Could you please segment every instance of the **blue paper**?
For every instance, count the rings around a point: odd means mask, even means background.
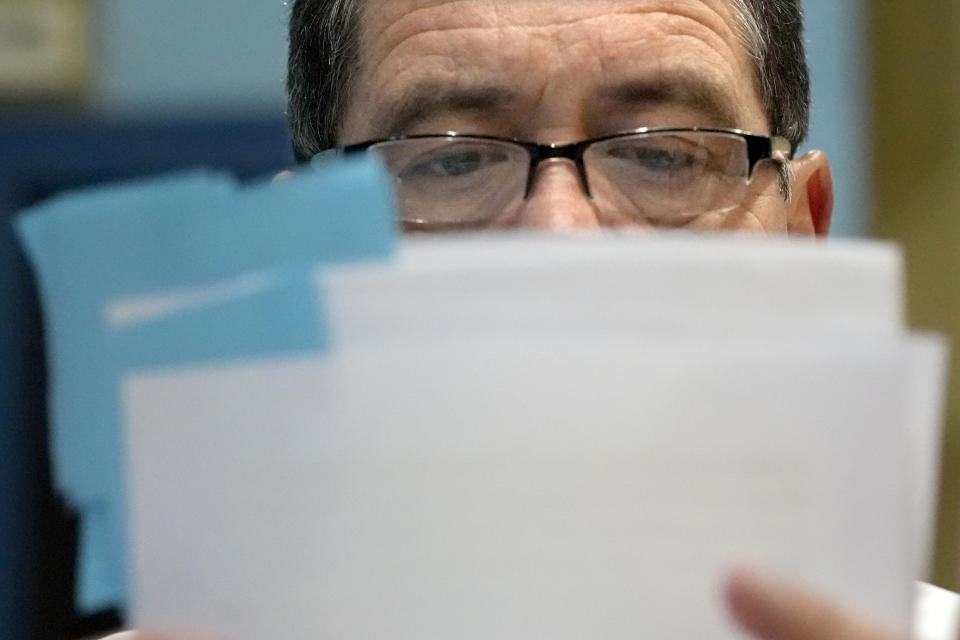
[[[322,314],[314,290],[312,274],[302,268],[264,274],[261,286],[228,299],[193,306],[170,315],[163,315],[113,330],[108,336],[111,350],[116,354],[117,374],[130,369],[174,367],[183,364],[299,354],[305,351],[320,352],[326,347],[326,336],[318,319]],[[127,532],[123,506],[126,502],[123,483],[118,483],[104,500],[86,503],[81,528],[82,542],[80,562],[81,587],[77,601],[84,610],[92,611],[112,602],[121,602],[128,589],[125,555]],[[121,455],[103,460],[104,468],[121,476],[124,472]],[[119,430],[116,448],[123,449]],[[114,399],[118,389],[114,381]]]
[[[89,435],[102,433],[100,413],[70,412],[85,395],[84,383],[96,390],[99,376],[85,376],[85,369],[98,362],[104,349],[99,310],[104,298],[132,285],[127,280],[136,245],[143,244],[146,219],[157,218],[153,225],[174,225],[182,213],[206,204],[212,209],[222,207],[236,190],[233,181],[217,174],[199,173],[131,184],[64,197],[30,211],[17,221],[18,231],[27,248],[39,280],[47,328],[47,342],[53,388],[50,400],[52,441],[51,452],[55,486],[69,499],[77,503],[97,498],[104,484],[100,455],[78,455],[78,451],[99,449]]]
[[[169,366],[321,350],[326,343],[309,275],[317,264],[384,257],[391,252],[396,224],[389,181],[374,160],[361,160],[328,167],[322,173],[301,175],[284,182],[241,189],[221,175],[197,173],[64,197],[27,213],[17,223],[38,275],[47,320],[52,386],[51,446],[56,485],[83,513],[78,604],[83,612],[125,603],[127,591],[123,461],[117,397],[119,374],[130,368]],[[111,329],[104,314],[107,304],[121,298],[208,284],[256,272],[264,285],[245,294]]]

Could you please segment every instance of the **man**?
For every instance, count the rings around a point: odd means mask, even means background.
[[[829,162],[820,151],[793,157],[808,129],[809,91],[799,0],[296,0],[292,8],[288,86],[294,147],[300,160],[320,159],[333,148],[380,153],[397,182],[399,210],[404,226],[415,231],[492,227],[529,227],[563,230],[594,227],[682,228],[827,235],[831,220],[832,186]],[[750,569],[730,575],[725,588],[731,613],[749,634],[768,640],[891,640],[898,637],[806,591]]]
[[[398,180],[401,211],[407,226],[419,229],[506,226],[573,228],[596,226],[681,227],[826,234],[830,221],[833,188],[825,155],[815,151],[787,163],[809,128],[809,87],[797,0],[493,1],[438,2],[406,0],[382,2],[300,0],[293,7],[288,85],[295,150],[303,160],[331,147],[404,137],[453,132],[529,141],[543,145],[567,145],[643,128],[739,129],[764,136],[746,141],[730,134],[681,132],[619,139],[554,152],[480,140],[412,139],[374,145]],[[774,142],[752,158],[749,149]]]

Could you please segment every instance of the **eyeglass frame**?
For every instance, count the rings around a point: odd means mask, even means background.
[[[585,153],[592,145],[620,138],[648,134],[694,134],[699,133],[732,135],[742,138],[746,143],[748,158],[746,181],[750,183],[757,165],[766,160],[772,160],[783,166],[793,159],[795,150],[789,140],[781,136],[765,136],[738,129],[728,128],[674,127],[645,127],[566,144],[540,144],[516,138],[464,133],[450,131],[445,133],[401,135],[351,144],[322,151],[309,158],[308,162],[312,165],[320,164],[335,154],[353,155],[366,152],[377,145],[408,140],[441,139],[455,139],[459,138],[512,144],[526,150],[530,157],[530,161],[524,199],[530,199],[536,177],[536,170],[542,162],[555,159],[571,160],[576,165],[581,183],[587,196],[593,198],[583,158]]]

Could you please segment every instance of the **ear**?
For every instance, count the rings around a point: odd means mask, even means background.
[[[812,235],[824,237],[829,233],[832,217],[834,195],[832,174],[829,162],[825,154],[820,151],[811,151],[791,162],[791,180],[792,194],[791,201],[787,203],[788,211],[788,228],[790,233]]]

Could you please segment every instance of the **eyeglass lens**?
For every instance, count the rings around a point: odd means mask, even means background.
[[[745,139],[733,134],[696,132],[655,132],[618,137],[592,144],[583,157],[592,198],[597,205],[656,225],[677,226],[703,214],[730,210],[741,204],[747,190],[749,163]],[[480,225],[517,208],[525,197],[531,158],[526,148],[509,142],[460,137],[439,137],[390,141],[373,146],[371,150],[379,154],[396,183],[398,209],[403,223],[415,227],[448,227]]]

